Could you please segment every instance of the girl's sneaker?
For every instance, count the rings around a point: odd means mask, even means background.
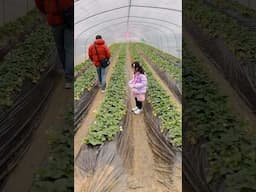
[[[136,107],[132,108],[133,113],[134,112],[138,109],[137,105]]]
[[[133,112],[136,114],[140,114],[142,111],[142,109],[138,109]]]

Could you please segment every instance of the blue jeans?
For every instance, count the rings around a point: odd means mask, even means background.
[[[68,79],[72,80],[74,76],[74,41],[73,39],[74,35],[74,31],[68,28],[64,25],[59,25],[55,26],[52,26],[52,30],[54,37],[58,54],[64,70],[66,79]]]
[[[105,90],[106,86],[106,77],[108,69],[108,67],[105,68],[101,67],[97,67],[97,69],[98,79],[101,85],[101,89],[104,90]]]

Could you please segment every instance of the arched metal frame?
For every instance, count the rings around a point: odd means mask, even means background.
[[[102,33],[103,31],[107,31],[111,28],[113,24],[108,24],[110,25],[108,25],[104,27],[103,27],[95,32],[96,33]],[[142,26],[149,28],[147,27],[152,28],[153,28],[158,32],[162,32],[162,34],[165,34],[165,32],[154,26],[145,25],[144,22],[142,25],[139,21],[141,27]],[[127,23],[124,21],[123,22],[115,23],[114,25],[116,26]],[[87,41],[92,38],[95,38],[91,36],[89,37],[85,40],[86,45],[87,43]],[[168,38],[167,39],[168,41]]]
[[[116,20],[128,18],[128,16],[122,16],[124,17],[119,17],[111,19],[109,19],[105,20],[93,25],[93,26],[88,27],[77,35],[77,37],[78,39],[80,35],[85,32],[90,30],[91,29],[99,26],[100,25],[111,22],[111,21],[115,21]],[[136,18],[148,20],[152,20],[165,22],[171,25],[173,25],[177,27],[181,28],[180,26],[168,21],[159,19],[152,18],[146,17],[130,16],[130,18]]]
[[[152,23],[149,25],[145,25],[145,22],[130,21],[130,25],[132,23],[137,23],[137,25],[145,27],[152,29],[155,29],[156,32],[162,32],[159,34],[161,34],[165,35],[166,33],[162,30],[156,27],[158,25],[154,26],[150,26],[152,25]],[[109,25],[100,29],[95,32],[98,33],[102,33],[104,31],[109,30],[109,28],[113,25],[111,24],[109,24]],[[123,22],[115,23],[114,25],[116,26],[127,23],[124,21]],[[86,44],[88,40],[89,39],[93,37],[88,37],[86,40]],[[165,39],[168,40],[168,37]],[[165,29],[170,29],[168,28],[167,28]],[[175,42],[177,43],[177,41]],[[175,45],[177,46],[177,44]]]
[[[75,24],[79,24],[79,23],[83,22],[83,21],[96,16],[110,12],[125,8],[136,7],[146,8],[157,9],[162,9],[166,10],[173,11],[177,12],[181,14],[183,12],[180,10],[174,9],[162,7],[145,6],[138,5],[125,5],[127,6],[123,6],[115,8],[109,10],[103,11],[99,13],[94,14],[84,18],[76,22],[75,23]]]

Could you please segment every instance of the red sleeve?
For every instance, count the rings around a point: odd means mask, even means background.
[[[42,13],[46,14],[46,12],[44,6],[44,0],[35,0],[35,3],[37,7]]]
[[[105,47],[105,53],[107,58],[109,59],[111,56],[111,54],[109,49],[106,45]]]
[[[92,46],[90,46],[88,50],[88,55],[91,61],[93,60]]]

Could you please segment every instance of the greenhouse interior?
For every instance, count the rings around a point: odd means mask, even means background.
[[[74,93],[75,107],[74,120],[75,124],[74,153],[75,158],[74,167],[75,178],[74,186],[76,191],[141,191],[145,192],[168,191],[181,191],[182,184],[181,153],[182,140],[181,113],[182,83],[182,1],[176,0],[147,1],[143,0],[115,1],[91,1],[81,0],[75,2],[75,19],[74,46],[75,72]],[[101,93],[97,80],[96,67],[92,64],[90,53],[91,45],[99,41],[95,39],[97,35],[101,35],[105,45],[109,47],[111,55],[111,63],[107,68],[106,79],[107,87],[105,93]],[[132,90],[128,88],[128,83],[133,77],[134,72],[130,65],[135,61],[139,62],[146,74],[148,91],[143,106],[143,114],[136,115],[136,111],[131,112],[135,105]]]
[[[74,0],[74,43],[72,65],[74,69],[72,88],[67,89],[67,80],[65,68],[54,33],[53,27],[46,16],[33,0],[0,0],[0,172],[0,191],[7,192],[71,192],[247,192],[256,191],[255,182],[256,152],[256,46],[256,0],[118,0]],[[109,62],[107,67],[101,67],[102,46]],[[55,0],[43,0],[49,3]]]

